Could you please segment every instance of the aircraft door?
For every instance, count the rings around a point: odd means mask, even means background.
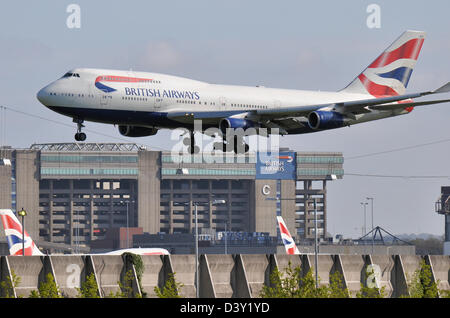
[[[161,108],[163,100],[162,98],[157,96],[158,97],[155,97],[154,107],[155,111],[159,111]]]
[[[219,110],[224,110],[226,109],[227,101],[225,97],[220,97],[219,100],[219,106],[218,104]]]

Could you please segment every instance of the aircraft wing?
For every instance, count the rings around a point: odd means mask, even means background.
[[[340,102],[316,105],[310,105],[289,107],[285,107],[273,109],[256,110],[256,113],[263,118],[268,118],[297,117],[306,116],[311,112],[324,108],[344,114],[349,113],[365,113],[370,112],[371,109],[385,110],[403,108],[413,106],[421,106],[431,104],[446,102],[450,100],[440,100],[408,103],[390,104],[390,103],[412,99],[432,94],[450,92],[450,81],[436,90],[423,92],[392,96],[359,100],[344,102]]]
[[[427,105],[446,102],[450,101],[449,99],[425,101],[421,102],[407,102],[397,103],[395,102],[403,101],[438,93],[450,92],[450,81],[436,90],[384,97],[349,101],[323,104],[305,105],[265,109],[251,110],[246,111],[238,110],[199,111],[195,110],[191,111],[187,110],[176,110],[172,111],[167,114],[168,118],[181,122],[191,122],[196,119],[202,120],[213,123],[218,121],[223,118],[234,116],[244,118],[254,118],[262,122],[280,119],[296,117],[307,117],[309,113],[319,110],[334,111],[343,114],[350,114],[367,113],[373,110],[388,110]]]

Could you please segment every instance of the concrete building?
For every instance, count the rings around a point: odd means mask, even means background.
[[[344,177],[342,153],[320,152],[297,152],[282,148],[277,158],[251,153],[245,155],[223,154],[217,155],[204,153],[191,156],[174,155],[170,152],[149,151],[135,144],[97,143],[67,143],[63,144],[34,144],[28,149],[17,149],[3,148],[0,169],[0,207],[16,210],[23,208],[28,212],[26,219],[26,229],[36,240],[74,245],[89,245],[92,241],[106,239],[107,229],[125,227],[139,227],[146,233],[186,234],[194,232],[194,212],[197,205],[200,233],[206,233],[224,231],[261,232],[277,236],[276,215],[283,216],[291,233],[301,239],[314,239],[314,212],[313,199],[317,204],[318,232],[320,239],[326,232],[326,182]],[[214,205],[214,200],[224,199],[226,204]]]

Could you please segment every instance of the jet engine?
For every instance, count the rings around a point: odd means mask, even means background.
[[[230,117],[226,118],[225,118],[220,121],[219,126],[220,130],[225,134],[227,128],[231,128],[235,129],[240,128],[245,129],[257,126],[255,122],[245,119],[241,118],[237,118]]]
[[[139,126],[119,125],[118,129],[121,135],[129,137],[139,137],[155,135],[157,133],[158,129],[154,128],[144,127]]]
[[[315,130],[322,129],[330,129],[342,127],[345,125],[346,119],[342,114],[336,112],[330,111],[312,111],[308,116],[308,124],[310,128]]]

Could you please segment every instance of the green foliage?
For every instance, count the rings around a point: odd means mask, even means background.
[[[175,278],[175,273],[170,273],[166,282],[162,290],[157,286],[155,286],[154,290],[158,298],[180,298],[179,291],[184,285],[184,284],[177,282]]]
[[[432,275],[431,266],[426,264],[425,260],[421,260],[420,268],[416,270],[412,278],[408,283],[409,297],[412,298],[435,298],[439,297],[439,291],[438,287],[439,281],[433,283]]]
[[[301,278],[301,271],[299,267],[293,268],[290,261],[288,265],[289,266],[285,269],[285,273],[280,272],[277,267],[273,270],[270,276],[270,286],[263,286],[260,296],[263,298],[297,298],[299,297]]]
[[[270,286],[263,286],[260,297],[265,298],[347,298],[349,295],[348,291],[344,286],[342,274],[336,271],[336,272],[330,275],[330,282],[329,286],[320,286],[316,287],[316,282],[311,269],[302,277],[302,272],[299,266],[293,268],[290,261],[283,274],[276,267],[272,272],[270,276]]]
[[[347,288],[345,287],[343,275],[338,271],[335,271],[334,273],[330,275],[330,284],[328,288],[328,298],[347,298],[351,295],[350,294]]]
[[[75,288],[78,292],[77,298],[100,298],[97,284],[94,273],[92,273],[87,276],[85,282],[81,283],[81,288]]]
[[[11,272],[11,277],[7,276],[5,281],[0,282],[0,295],[4,298],[14,298],[14,288],[18,287],[21,281],[21,278],[15,274],[15,273],[12,269]]]
[[[46,281],[42,282],[39,286],[38,291],[34,290],[32,290],[29,297],[32,298],[62,298],[61,293],[58,286],[57,285],[52,274],[48,273],[46,277]]]
[[[124,277],[124,284],[123,284],[119,281],[117,282],[120,288],[120,290],[115,293],[111,292],[110,293],[107,297],[108,298],[139,298],[143,297],[139,294],[133,291],[132,285],[133,279],[133,275],[134,277],[132,270],[128,270],[130,271],[127,271]]]
[[[147,296],[142,287],[142,276],[145,268],[144,265],[141,255],[133,254],[135,253],[126,252],[122,254],[122,258],[123,256],[127,262],[129,262],[134,265],[135,270],[138,282],[142,294],[142,298]]]

